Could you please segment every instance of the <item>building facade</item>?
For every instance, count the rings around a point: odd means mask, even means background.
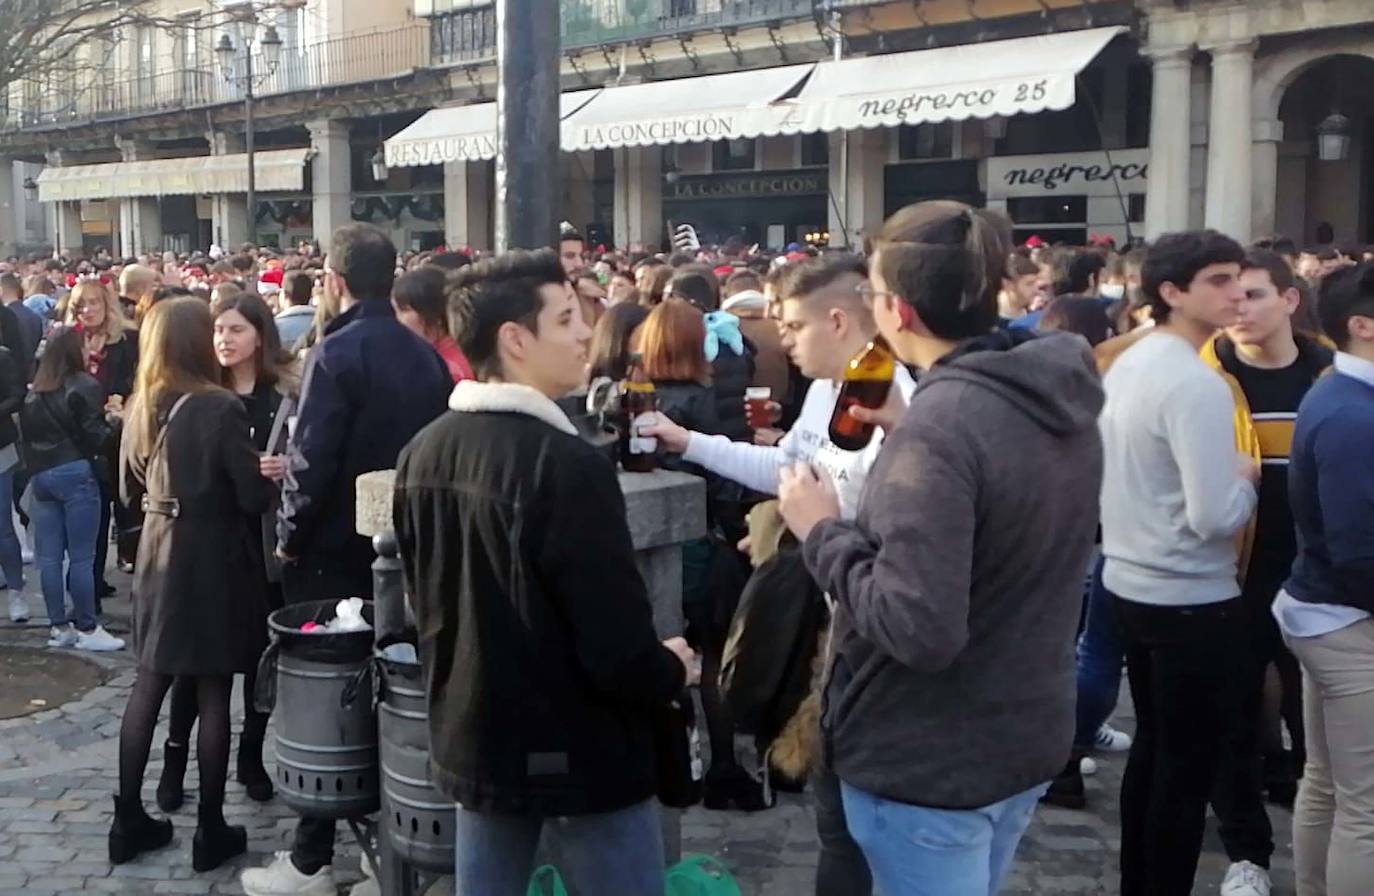
[[[562,213],[596,244],[659,247],[670,224],[692,223],[708,241],[740,240],[778,248],[796,241],[858,246],[892,210],[915,200],[948,197],[1005,210],[1021,238],[1080,243],[1097,234],[1128,240],[1205,223],[1244,238],[1280,232],[1302,241],[1374,242],[1374,141],[1366,139],[1374,101],[1374,18],[1363,0],[1297,4],[1283,0],[919,0],[563,0]],[[493,245],[496,66],[496,20],[493,0],[288,0],[256,9],[203,0],[163,0],[162,26],[127,29],[84,53],[104,66],[88,84],[25,84],[12,88],[0,148],[0,242],[11,251],[46,241],[67,252],[107,246],[120,253],[319,238],[350,219],[376,222],[406,248]],[[251,84],[256,192],[251,210],[246,202],[248,94]],[[269,27],[281,49],[269,55]]]

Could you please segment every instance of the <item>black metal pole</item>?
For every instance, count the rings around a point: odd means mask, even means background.
[[[560,199],[559,112],[560,23],[559,4],[546,0],[497,0],[498,54],[498,152],[495,169],[496,211],[496,251],[518,248],[542,248],[556,245]]]
[[[255,175],[255,141],[253,113],[254,91],[252,59],[252,44],[246,44],[245,64],[245,143],[247,167],[247,183],[246,198],[247,208],[245,241],[255,243],[256,180]]]

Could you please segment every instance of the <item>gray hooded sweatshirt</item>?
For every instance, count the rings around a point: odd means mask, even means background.
[[[1001,332],[966,343],[920,379],[905,417],[888,437],[865,485],[856,520],[825,522],[814,529],[803,546],[807,566],[837,604],[822,723],[828,762],[846,784],[886,799],[933,808],[974,809],[1001,801],[1051,779],[1065,764],[1073,737],[1075,704],[1074,636],[1082,602],[1084,576],[1095,532],[1104,457],[1096,421],[1104,399],[1090,350],[1081,338],[1063,333],[1035,337]]]

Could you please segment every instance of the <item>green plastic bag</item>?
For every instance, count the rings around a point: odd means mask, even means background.
[[[741,891],[737,883],[724,865],[711,856],[694,854],[685,857],[676,865],[668,869],[666,876],[666,896],[741,896]]]
[[[545,865],[536,869],[531,876],[527,890],[527,896],[567,896],[567,892],[560,875],[556,868],[551,865]]]

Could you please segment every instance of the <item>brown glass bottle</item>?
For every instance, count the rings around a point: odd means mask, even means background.
[[[895,358],[880,338],[876,338],[850,360],[846,366],[839,394],[829,426],[829,437],[834,445],[843,450],[859,450],[869,445],[875,426],[861,422],[848,413],[849,408],[856,405],[871,409],[879,408],[886,402],[895,374]]]
[[[626,472],[650,472],[657,468],[657,438],[642,435],[641,430],[656,421],[657,399],[654,385],[645,374],[641,357],[637,354],[631,356],[627,378],[622,385],[622,412],[625,426],[621,439],[621,464]]]

